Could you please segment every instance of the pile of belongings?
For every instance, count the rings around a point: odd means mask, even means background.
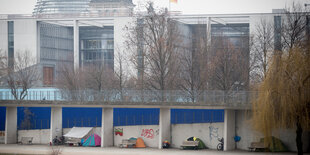
[[[194,137],[190,137],[186,140],[189,141],[198,141],[199,143],[198,142],[198,147],[196,148],[188,146],[187,148],[185,145],[184,149],[207,149],[207,148],[203,141],[199,138]]]

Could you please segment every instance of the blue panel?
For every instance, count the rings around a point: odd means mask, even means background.
[[[120,126],[139,125],[158,125],[159,123],[159,109],[149,108],[114,108],[114,122],[113,120],[114,126]]]
[[[200,123],[207,123],[220,122],[224,122],[224,110],[217,110],[199,109],[171,109],[171,123],[174,124],[181,124]]]
[[[63,128],[71,128],[75,126],[76,127],[99,127],[101,126],[102,116],[102,108],[63,108]]]
[[[5,123],[6,111],[6,107],[0,107],[0,131],[4,131],[5,129]]]
[[[18,128],[19,130],[28,129],[49,129],[50,127],[50,118],[51,108],[33,107],[26,108],[22,107],[18,107],[17,110],[17,118]]]

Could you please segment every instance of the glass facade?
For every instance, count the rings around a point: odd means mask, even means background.
[[[212,81],[209,82],[210,86],[214,89],[221,89],[225,90],[228,89],[232,89],[235,83],[243,83],[241,88],[241,85],[239,89],[243,89],[248,87],[249,73],[248,67],[249,65],[249,56],[250,52],[249,45],[249,23],[243,23],[245,24],[239,23],[241,24],[228,24],[224,25],[218,24],[211,24],[211,46],[212,46],[211,50],[210,61],[215,57],[219,61],[216,67],[216,74],[221,78],[215,77],[211,77]],[[225,80],[225,83],[222,81]],[[233,54],[236,53],[236,55]]]
[[[281,39],[281,16],[275,16],[274,19],[274,49],[278,51],[281,51],[282,50]]]
[[[34,10],[34,14],[45,14],[64,13],[77,13],[86,12],[88,7],[88,2],[89,4],[90,0],[38,0]]]
[[[9,67],[13,67],[14,63],[13,58],[14,60],[14,22],[12,21],[8,21],[8,63]]]
[[[104,28],[96,27],[80,27],[80,31],[79,35],[80,39],[80,52],[82,67],[83,65],[92,64],[103,65],[113,70],[114,68],[114,28],[111,26],[105,26]]]
[[[236,48],[248,48],[249,44],[245,39],[247,39],[248,40],[249,36],[249,24],[229,24],[225,25],[215,24],[211,26],[211,37],[213,41],[216,41],[218,37],[223,37],[227,38],[230,43]]]
[[[46,61],[52,60],[55,61],[68,61],[73,62],[73,28],[71,27],[67,27],[51,24],[40,22],[39,26],[40,28],[40,50],[41,54],[40,56],[41,60]]]
[[[132,2],[132,0],[38,0],[33,12],[34,15],[42,15],[63,14],[71,14],[69,15],[76,14],[81,15],[86,14],[93,15],[91,14],[98,15],[104,15],[113,16],[118,14],[119,13],[123,15],[128,14],[126,15],[131,15],[134,6]]]
[[[73,66],[73,29],[72,27],[58,26],[60,25],[51,24],[43,22],[39,22],[38,27],[39,27],[40,37],[40,60],[41,64],[43,67],[43,84],[46,86],[50,86],[54,84],[55,77],[57,76],[59,71],[59,67],[62,65],[69,65]]]

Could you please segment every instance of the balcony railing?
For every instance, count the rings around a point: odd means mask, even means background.
[[[149,90],[125,90],[121,91],[115,90],[91,91],[92,90],[78,91],[66,91],[55,89],[50,90],[29,90],[27,95],[23,100],[38,100],[61,101],[75,101],[90,102],[94,101],[105,102],[138,102],[153,103],[157,102],[176,103],[198,103],[217,104],[217,105],[230,103],[235,104],[248,105],[253,97],[254,99],[258,92],[248,91],[221,91],[209,90],[201,91],[198,93],[190,93],[180,90],[169,90],[165,91]],[[0,100],[15,100],[9,89],[5,90],[0,90]]]

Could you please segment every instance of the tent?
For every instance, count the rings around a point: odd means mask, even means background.
[[[201,139],[195,137],[191,137],[186,140],[188,141],[199,141],[198,145],[198,149],[207,149],[206,145],[204,143]],[[192,149],[192,147],[184,147],[187,149]]]
[[[271,137],[268,137],[268,139],[270,138],[270,142],[267,143],[268,149],[272,152],[287,152],[288,150],[286,146],[285,146],[281,140],[275,137],[271,136]],[[264,140],[266,139],[262,138],[261,137],[260,142],[264,143]]]
[[[71,138],[83,138],[89,134],[93,128],[91,127],[73,127],[67,134],[63,135],[64,137]]]
[[[101,146],[101,137],[96,134],[93,134],[91,135],[87,138],[83,144],[83,146]]]
[[[67,138],[67,139],[66,143],[71,144],[78,144],[80,143],[82,138],[85,138],[91,134],[93,128],[91,127],[73,127],[67,134],[63,135],[63,136]]]
[[[145,148],[146,146],[142,138],[137,138],[136,144],[136,148]]]

